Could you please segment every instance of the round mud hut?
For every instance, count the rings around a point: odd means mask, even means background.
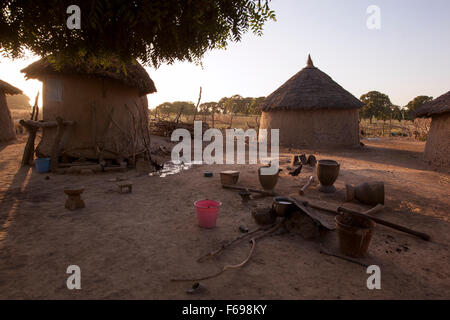
[[[6,95],[12,95],[21,94],[22,92],[21,90],[15,87],[4,81],[0,80],[0,142],[3,142],[15,139],[16,137],[14,128],[14,124],[12,119],[10,111],[7,105]]]
[[[65,125],[63,132],[57,135],[58,127],[42,125],[43,134],[40,142],[36,149],[36,156],[41,157],[51,157],[52,147],[57,143],[60,158],[65,162],[69,162],[79,159],[93,160],[130,158],[145,152],[149,142],[148,131],[148,103],[146,94],[157,92],[154,83],[145,70],[138,62],[128,64],[124,68],[92,66],[88,64],[72,65],[66,65],[56,68],[46,57],[21,70],[27,79],[37,79],[43,82],[43,123],[50,123],[56,120],[74,123],[70,125]]]
[[[260,125],[260,129],[279,129],[280,145],[290,147],[359,147],[359,124],[358,109],[362,107],[363,103],[335,82],[332,78],[314,66],[310,56],[308,56],[307,65],[279,88],[266,98],[261,105],[262,113]]]
[[[432,165],[436,167],[450,168],[450,91],[433,100],[426,103],[417,110],[416,111],[416,117],[430,117],[432,118],[430,130],[428,134],[425,150],[425,159]]]

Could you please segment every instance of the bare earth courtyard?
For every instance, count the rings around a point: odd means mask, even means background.
[[[335,185],[339,191],[333,195],[319,194],[316,183],[306,192],[307,199],[331,207],[344,203],[344,183],[358,183],[370,180],[383,180],[386,187],[386,209],[377,215],[385,219],[430,234],[430,242],[377,225],[366,260],[381,267],[381,290],[368,290],[366,286],[367,275],[365,267],[319,253],[319,243],[291,233],[284,233],[259,240],[250,262],[241,269],[228,271],[219,277],[202,282],[208,290],[195,296],[187,295],[186,291],[193,283],[171,282],[172,278],[199,277],[215,273],[225,265],[241,262],[248,254],[249,244],[244,241],[215,258],[202,263],[195,262],[198,257],[219,247],[222,242],[238,237],[240,224],[252,229],[257,227],[248,209],[243,206],[237,192],[220,188],[219,173],[222,169],[240,170],[239,185],[259,188],[256,165],[203,165],[166,177],[139,175],[134,169],[120,174],[133,181],[133,193],[119,194],[113,181],[117,173],[82,175],[37,174],[34,168],[20,168],[20,160],[24,146],[23,142],[0,146],[0,299],[283,299],[450,299],[449,240],[450,174],[434,171],[421,159],[425,143],[399,139],[384,139],[377,141],[365,141],[365,148],[327,153],[314,150],[301,150],[302,153],[315,154],[318,159],[334,159],[341,163],[341,171]],[[312,169],[306,167],[298,177],[291,177],[286,170],[291,155],[299,150],[282,150],[281,163],[283,170],[276,192],[299,198],[297,191],[308,179]],[[193,202],[205,198],[222,201],[217,228],[210,230],[197,227]],[[64,187],[72,184],[83,185],[86,208],[75,211],[66,211]],[[70,264],[81,267],[81,290],[68,290],[66,269]],[[324,241],[329,248],[337,245],[336,231],[328,233]],[[369,208],[352,202],[346,206],[361,210]],[[212,179],[202,176],[206,170],[215,172]],[[271,204],[269,199],[257,200],[260,205]]]

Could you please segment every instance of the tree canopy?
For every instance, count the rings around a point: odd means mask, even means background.
[[[408,103],[405,107],[407,110],[407,114],[406,118],[409,120],[413,120],[415,117],[415,111],[419,108],[425,103],[432,100],[433,98],[429,96],[426,96],[422,95],[416,97]]]
[[[263,101],[265,97],[243,97],[240,95],[234,95],[230,97],[223,97],[217,102],[214,101],[201,103],[197,111],[200,114],[210,114],[214,109],[214,113],[227,114],[254,115],[262,113],[258,105]],[[181,109],[183,114],[190,115],[194,114],[195,106],[193,102],[177,101],[175,102],[166,102],[159,105],[156,108],[157,112],[177,114]]]
[[[361,96],[360,100],[364,103],[364,105],[360,112],[360,118],[369,118],[371,122],[373,117],[385,120],[389,118],[391,111],[392,104],[388,95],[381,93],[377,91],[371,91]]]
[[[158,112],[166,114],[170,114],[171,113],[176,114],[180,112],[182,109],[182,113],[188,115],[193,115],[195,112],[195,106],[193,102],[180,101],[176,101],[174,102],[165,102],[157,106],[156,109]]]
[[[54,56],[59,61],[66,62],[70,59],[80,60],[95,57],[99,64],[110,62],[112,57],[121,62],[129,62],[137,59],[146,65],[157,67],[162,63],[172,63],[177,60],[199,63],[207,50],[225,48],[230,41],[239,41],[244,33],[251,31],[258,35],[262,34],[263,25],[269,20],[275,20],[275,14],[269,7],[270,0],[116,0],[78,0],[74,2],[81,8],[81,29],[69,29],[66,24],[70,14],[66,13],[69,6],[75,3],[70,0],[8,0],[0,2],[0,49],[3,55],[11,58],[20,57],[27,49],[40,56]]]

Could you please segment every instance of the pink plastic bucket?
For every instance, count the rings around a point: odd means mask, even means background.
[[[216,223],[217,217],[219,210],[220,205],[221,207],[221,202],[212,200],[200,200],[193,203],[196,209],[196,213],[199,226],[205,228],[212,228],[216,227]]]

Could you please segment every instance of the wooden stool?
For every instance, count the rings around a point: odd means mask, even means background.
[[[119,188],[120,193],[131,193],[132,191],[132,183],[129,181],[120,181],[122,182],[118,182],[117,184]]]
[[[79,187],[77,188],[73,187],[71,188],[66,188],[64,189],[64,193],[68,195],[68,197],[65,203],[65,208],[69,209],[70,210],[74,210],[85,207],[85,202],[81,199],[81,195],[84,191],[84,187]]]

